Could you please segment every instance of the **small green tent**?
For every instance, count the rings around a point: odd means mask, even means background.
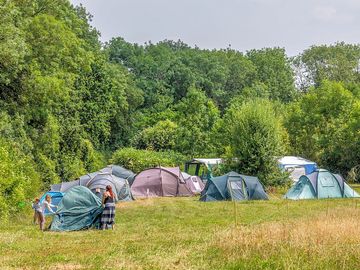
[[[268,200],[267,194],[266,194],[262,185],[257,177],[242,175],[235,172],[228,172],[230,173],[221,176],[212,178],[209,180],[207,182],[204,189],[201,194],[200,201],[208,201],[231,200],[262,200],[260,199]]]
[[[55,231],[72,231],[76,230],[87,229],[91,227],[95,227],[99,224],[100,216],[103,210],[101,200],[86,187],[80,186],[76,186],[67,191],[64,196],[59,205],[53,220],[50,227],[50,230]]]
[[[341,175],[333,174],[326,170],[320,169],[308,175],[304,175],[300,177],[298,181],[295,185],[291,187],[284,197],[288,199],[296,200],[301,199],[331,198],[340,198],[359,197],[359,194],[346,184]]]

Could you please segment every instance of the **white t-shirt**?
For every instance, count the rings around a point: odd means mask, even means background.
[[[41,205],[41,212],[44,213],[45,213],[45,211],[47,208],[49,212],[54,213],[55,213],[52,209],[51,207],[55,207],[56,206],[49,203],[45,200],[44,200]]]

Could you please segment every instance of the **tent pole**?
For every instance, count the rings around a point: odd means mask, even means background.
[[[237,217],[237,213],[236,200],[233,200],[234,209],[234,213],[235,227],[239,226],[238,225]]]

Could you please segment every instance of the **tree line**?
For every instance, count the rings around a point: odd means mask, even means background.
[[[0,217],[6,218],[11,211],[21,210],[24,202],[53,183],[71,180],[90,171],[98,170],[109,162],[130,162],[135,170],[142,168],[146,162],[170,165],[194,157],[223,157],[226,161],[224,170],[232,169],[244,173],[256,175],[267,185],[282,185],[287,179],[278,171],[274,157],[286,154],[298,155],[317,161],[322,167],[356,178],[360,159],[360,80],[359,71],[360,45],[340,43],[310,47],[295,57],[288,57],[283,48],[267,48],[242,52],[231,49],[206,50],[188,45],[181,41],[165,40],[157,43],[133,44],[119,37],[102,44],[99,39],[100,33],[90,25],[92,16],[81,6],[74,7],[66,0],[0,0]]]

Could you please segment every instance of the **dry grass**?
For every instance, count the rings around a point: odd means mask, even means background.
[[[360,269],[360,260],[356,259],[360,257],[360,210],[352,208],[340,209],[335,208],[314,217],[303,218],[299,220],[292,220],[280,222],[273,222],[252,226],[238,226],[225,230],[217,232],[212,243],[213,246],[221,251],[226,261],[232,262],[236,265],[248,266],[252,268],[261,268],[268,263],[270,268],[281,269]],[[260,263],[253,265],[253,261],[262,261]]]

